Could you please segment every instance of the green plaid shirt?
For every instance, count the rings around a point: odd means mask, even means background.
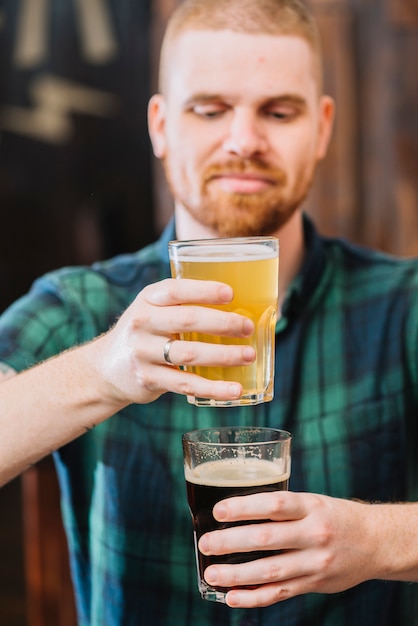
[[[182,463],[181,434],[189,429],[227,424],[262,425],[287,429],[294,434],[291,489],[323,493],[338,497],[385,501],[417,498],[418,478],[412,460],[417,457],[418,359],[418,261],[400,260],[358,248],[338,240],[321,238],[305,217],[306,257],[302,270],[289,290],[277,328],[275,400],[262,406],[221,409],[193,407],[182,396],[167,394],[151,405],[131,406],[54,454],[63,495],[63,514],[68,536],[80,626],[407,626],[418,624],[417,585],[371,581],[340,594],[301,596],[264,609],[236,610],[200,599],[197,589],[191,521],[186,502]],[[167,241],[175,236],[172,223],[158,242],[135,254],[124,256],[86,268],[67,268],[38,279],[29,294],[13,305],[0,319],[0,360],[20,371],[73,345],[87,340],[108,329],[144,286],[169,276]]]

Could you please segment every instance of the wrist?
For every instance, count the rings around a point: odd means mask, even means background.
[[[393,580],[413,582],[418,580],[418,503],[405,503],[391,504],[383,503],[381,504],[366,504],[367,530],[365,537],[372,547],[371,556],[371,565],[374,571],[373,578],[384,580]]]

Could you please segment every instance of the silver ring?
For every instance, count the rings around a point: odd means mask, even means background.
[[[163,355],[164,361],[169,365],[176,365],[171,361],[170,356],[170,350],[172,345],[176,339],[171,338],[164,344]]]

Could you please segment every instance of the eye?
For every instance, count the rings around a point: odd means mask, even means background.
[[[286,112],[280,111],[269,111],[267,114],[272,117],[276,119],[280,119],[283,120],[288,118],[289,116],[290,115]]]
[[[207,103],[203,104],[195,104],[191,109],[193,113],[200,117],[208,119],[214,119],[218,118],[226,111],[226,107],[224,105],[212,103]]]
[[[289,122],[293,120],[298,117],[302,113],[299,107],[283,104],[268,107],[264,110],[264,114],[268,117],[281,121],[285,122]]]

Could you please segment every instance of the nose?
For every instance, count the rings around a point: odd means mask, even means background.
[[[264,153],[267,147],[267,143],[266,138],[260,126],[260,121],[253,112],[245,109],[235,110],[231,123],[228,134],[223,143],[223,148],[225,152],[236,155],[242,158],[249,158]]]

